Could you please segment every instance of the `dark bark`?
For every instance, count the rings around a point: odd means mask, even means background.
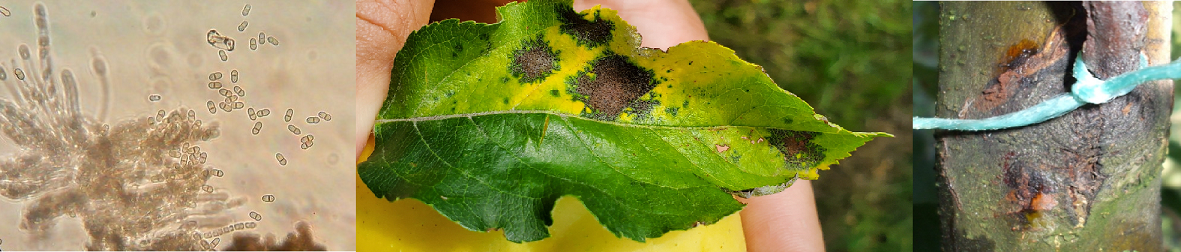
[[[1005,130],[973,132],[936,132],[939,139],[940,211],[945,251],[1066,251],[1123,250],[1158,251],[1162,249],[1160,222],[1160,173],[1167,146],[1168,119],[1172,106],[1172,81],[1160,81],[1143,85],[1127,95],[1101,105],[1088,105],[1055,119],[1035,125]],[[1014,112],[1068,91],[1074,80],[1069,74],[1077,52],[1083,49],[1089,68],[1102,80],[1137,68],[1141,51],[1157,64],[1168,62],[1169,4],[1129,2],[1107,3],[948,2],[941,5],[940,93],[936,115],[949,118],[982,118]]]
[[[1084,58],[1096,76],[1101,79],[1106,79],[1138,68],[1140,51],[1144,46],[1148,16],[1147,11],[1140,2],[1086,2],[1082,5],[1086,8],[1087,40],[1084,44]]]

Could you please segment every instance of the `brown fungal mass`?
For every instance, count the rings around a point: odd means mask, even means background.
[[[197,144],[219,137],[218,123],[202,123],[191,109],[179,108],[170,112],[161,109],[149,117],[136,117],[107,124],[102,111],[97,117],[81,109],[78,91],[78,80],[68,68],[56,73],[50,55],[49,22],[45,5],[37,2],[34,6],[38,38],[36,59],[40,66],[21,70],[14,68],[17,79],[0,78],[0,85],[21,88],[0,99],[0,138],[5,138],[17,147],[15,151],[0,154],[0,197],[22,204],[19,224],[2,228],[18,229],[36,240],[52,238],[59,220],[74,217],[83,223],[85,237],[69,237],[85,240],[86,250],[198,250],[203,239],[197,234],[203,227],[223,225],[230,220],[225,210],[242,205],[224,192],[214,192],[208,183],[216,169],[206,164],[208,156]],[[89,65],[101,84],[108,86],[108,62],[93,52]],[[26,62],[33,62],[27,45],[17,47]]]
[[[627,60],[624,56],[611,54],[594,61],[589,71],[593,76],[589,75],[587,70],[581,71],[573,80],[571,93],[575,93],[575,98],[585,103],[590,110],[590,117],[601,120],[614,120],[626,107],[642,107],[649,108],[652,106],[633,106],[637,105],[646,105],[650,102],[638,101],[640,97],[652,90],[656,85],[652,80],[653,72],[635,65]]]
[[[611,31],[614,27],[614,23],[610,21],[606,21],[601,19],[599,10],[593,13],[593,20],[588,21],[580,14],[574,11],[572,7],[559,5],[556,10],[559,15],[559,19],[564,23],[560,27],[560,31],[565,34],[575,37],[577,45],[583,46],[596,47],[605,44],[612,39]]]
[[[559,69],[559,65],[557,61],[557,53],[543,41],[539,35],[535,40],[525,40],[522,48],[514,51],[512,58],[512,63],[509,68],[515,78],[519,78],[521,83],[530,83],[544,80],[549,75],[554,71]]]
[[[296,222],[296,232],[288,234],[286,239],[282,242],[277,242],[274,236],[269,234],[264,238],[256,234],[244,233],[238,233],[234,235],[232,243],[224,250],[231,251],[324,251],[328,249],[322,244],[316,243],[312,234],[310,226],[304,222]]]
[[[797,165],[796,169],[806,169],[816,165],[825,158],[824,154],[825,148],[814,143],[812,141],[816,134],[812,132],[797,131],[774,129],[770,129],[772,136],[767,139],[768,143],[777,148],[784,156],[788,164],[793,165]]]

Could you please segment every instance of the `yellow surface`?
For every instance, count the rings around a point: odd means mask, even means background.
[[[357,176],[357,231],[358,251],[742,251],[746,251],[740,216],[733,214],[712,225],[702,226],[685,231],[674,231],[643,243],[617,237],[609,232],[578,200],[572,197],[563,197],[557,201],[554,212],[554,223],[549,229],[551,237],[539,241],[518,244],[507,241],[502,231],[484,232],[470,231],[451,221],[421,201],[413,199],[404,199],[393,202],[376,198]],[[372,150],[372,137],[370,142],[358,162],[364,161]]]

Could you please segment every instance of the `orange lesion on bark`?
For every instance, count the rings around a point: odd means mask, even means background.
[[[1051,65],[1062,58],[1068,56],[1069,49],[1062,27],[1056,27],[1046,39],[1045,43],[1039,48],[1032,41],[1024,39],[1009,47],[1002,59],[1002,63],[998,64],[1001,73],[988,88],[984,90],[975,103],[977,111],[990,111],[1009,100],[1016,90],[1019,82],[1026,77],[1036,73]]]

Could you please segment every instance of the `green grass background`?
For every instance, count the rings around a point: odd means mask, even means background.
[[[1181,112],[1181,96],[1174,90],[1174,108],[1170,120],[1172,124],[1169,140],[1169,156],[1164,165],[1162,187],[1162,224],[1165,247],[1170,251],[1181,251],[1181,216],[1178,215],[1181,211],[1181,127]],[[1171,55],[1174,60],[1181,58],[1181,41],[1177,38],[1181,37],[1181,19],[1177,18],[1181,15],[1181,2],[1174,2],[1173,7],[1173,29]]]

